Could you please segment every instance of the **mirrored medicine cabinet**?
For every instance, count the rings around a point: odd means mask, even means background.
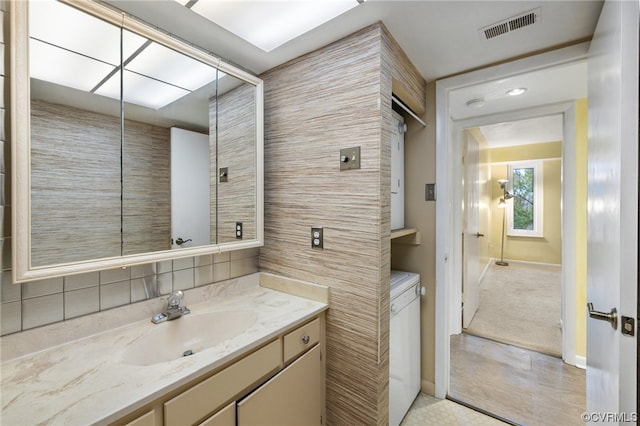
[[[259,246],[263,243],[263,81],[202,51],[93,1],[42,0],[31,2],[11,2],[11,84],[13,215],[13,281],[18,282]]]

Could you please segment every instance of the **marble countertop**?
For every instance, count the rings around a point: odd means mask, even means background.
[[[193,315],[208,312],[250,310],[256,313],[256,322],[245,331],[219,344],[190,356],[147,366],[131,365],[122,359],[126,350],[147,332],[161,325],[151,324],[150,317],[74,340],[65,337],[66,342],[47,348],[37,348],[38,352],[22,354],[10,360],[4,354],[1,366],[1,403],[0,422],[3,426],[39,424],[82,425],[110,423],[186,383],[223,365],[265,343],[286,329],[303,322],[328,308],[328,304],[264,287],[259,273],[258,278],[227,287],[222,295],[218,293],[209,298],[206,291],[200,294],[186,292],[183,304],[189,307]],[[273,288],[290,289],[287,280],[269,276],[264,280]],[[0,342],[4,345],[19,341],[21,336],[15,336],[10,339],[2,338]],[[93,320],[88,315],[84,322]],[[135,310],[135,304],[127,308]],[[283,285],[271,286],[275,282]],[[58,333],[64,333],[59,326]]]

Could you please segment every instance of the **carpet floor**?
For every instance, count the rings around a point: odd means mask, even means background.
[[[514,262],[510,262],[508,267],[491,264],[480,286],[480,297],[479,308],[469,326],[465,331],[470,334],[560,357],[562,356],[562,343],[560,323],[561,313],[561,267]]]

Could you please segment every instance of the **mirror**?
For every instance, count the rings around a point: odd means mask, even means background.
[[[14,171],[14,278],[16,282],[262,245],[262,81],[185,44],[92,2],[69,5],[65,1],[45,0],[12,4],[12,71],[13,145],[17,166]]]

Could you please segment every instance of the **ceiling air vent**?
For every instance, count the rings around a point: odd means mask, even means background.
[[[518,15],[499,22],[479,30],[484,40],[488,40],[536,23],[540,20],[540,8],[538,8]]]

